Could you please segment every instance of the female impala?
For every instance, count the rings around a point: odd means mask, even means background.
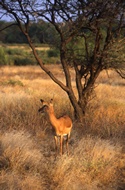
[[[49,117],[51,123],[55,133],[54,137],[55,139],[55,143],[56,149],[57,151],[57,141],[59,136],[60,138],[60,152],[61,156],[63,152],[62,148],[63,142],[63,137],[66,136],[67,136],[66,144],[68,155],[69,153],[68,143],[72,127],[72,121],[69,116],[65,115],[59,118],[56,118],[54,111],[53,102],[52,98],[50,102],[50,103],[45,102],[41,99],[40,101],[42,102],[42,108],[39,109],[39,112],[43,112],[46,111],[48,113]]]

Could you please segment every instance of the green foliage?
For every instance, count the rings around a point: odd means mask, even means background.
[[[107,68],[123,69],[125,69],[125,45],[124,46],[125,42],[125,39],[117,39],[117,40],[115,39],[112,44],[112,46],[107,53],[107,58],[106,56],[105,61],[107,64]]]
[[[59,51],[56,49],[51,49],[47,51],[48,57],[58,57],[59,55]]]
[[[12,49],[10,48],[6,48],[5,50],[8,55],[22,55],[23,53],[22,49],[20,52],[20,48],[16,48]]]
[[[3,28],[7,27],[7,29],[6,30],[2,30],[0,36],[0,41],[4,43],[27,43],[26,37],[25,37],[19,29],[20,28],[16,25],[11,26],[13,27],[8,27],[7,26],[14,24],[13,22],[0,21],[0,29],[4,29]]]
[[[32,65],[36,64],[35,57],[34,59],[33,55],[31,55],[29,51],[27,51],[26,47],[24,44],[24,49],[20,48],[20,46],[14,46],[16,47],[10,46],[12,47],[8,47],[6,48],[5,46],[5,52],[8,56],[10,60],[10,63],[8,64],[13,65]]]
[[[22,66],[29,65],[36,65],[37,63],[31,51],[26,44],[21,45],[16,45],[12,44],[14,45],[8,46],[5,45],[0,47],[0,64],[3,65],[15,65],[19,66],[24,65]],[[53,49],[49,50],[49,46],[40,46],[38,43],[36,48],[38,48],[37,52],[39,57],[42,59],[44,64],[55,64],[60,61],[59,56],[59,50],[55,49]]]
[[[57,33],[55,29],[55,27],[51,26],[53,25],[49,23],[42,20],[38,20],[38,22],[36,23],[32,23],[30,27],[29,32],[31,38],[34,43],[41,43],[46,44],[44,43],[50,44],[54,46],[57,45],[58,41],[59,41]]]
[[[37,50],[37,52],[39,56],[42,60],[44,64],[56,64],[61,61],[58,60],[60,60],[59,55],[59,51],[55,49],[50,49],[52,50],[48,50],[46,51],[44,50],[40,51],[42,50]]]
[[[22,65],[26,66],[24,65],[35,65],[36,63],[35,59],[33,59],[29,57],[24,57],[24,59],[21,55],[21,57],[14,57],[14,61],[13,59],[14,63],[14,65],[20,66]]]
[[[9,60],[8,61],[8,57],[5,52],[3,48],[1,46],[0,49],[0,65],[7,65]]]
[[[56,32],[54,27],[50,24],[49,23],[42,20],[40,20],[36,23],[31,23],[31,24],[29,28],[29,33],[31,38],[34,43],[40,43],[45,44],[45,43],[53,45],[57,44],[59,40],[58,37],[57,32]],[[2,31],[0,37],[0,41],[4,43],[27,43],[26,37],[25,37],[16,25],[15,25],[11,27],[10,27],[5,30]],[[0,29],[4,28],[8,25],[13,24],[10,22],[0,21]]]
[[[14,30],[10,31],[11,32],[6,34],[5,43],[7,42],[8,43],[26,43],[27,42],[24,35],[20,32],[22,31],[15,30],[15,27]]]

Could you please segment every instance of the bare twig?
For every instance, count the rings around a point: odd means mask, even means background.
[[[12,26],[18,26],[18,24],[17,23],[14,23],[10,24],[7,26],[1,29],[0,28],[0,32]]]

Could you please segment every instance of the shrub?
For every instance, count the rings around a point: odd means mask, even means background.
[[[3,48],[4,47],[0,47],[0,65],[8,65],[8,57],[5,52]]]
[[[18,55],[22,55],[24,52],[18,48],[13,48],[15,49],[10,48],[6,48],[6,50],[5,50],[7,54],[12,55],[16,55],[14,54]]]
[[[20,66],[23,65],[23,66],[28,65],[35,65],[36,63],[37,62],[33,59],[27,57],[21,58],[23,57],[15,57],[14,60],[14,65]]]
[[[17,65],[15,66],[35,65],[37,64],[33,54],[30,49],[27,49],[27,46],[24,45],[23,48],[19,46],[13,46],[13,45],[9,47],[9,46],[0,47],[0,65]],[[42,60],[44,64],[55,64],[60,62],[59,59],[59,51],[56,49],[52,49],[48,50],[43,47],[43,49],[41,46],[41,49],[38,49],[36,50],[39,56]]]
[[[52,49],[47,51],[48,57],[58,57],[59,55],[59,51],[56,49]]]

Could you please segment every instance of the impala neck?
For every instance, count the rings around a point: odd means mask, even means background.
[[[58,119],[56,118],[54,110],[53,105],[49,107],[48,113],[50,121],[54,128],[55,128],[56,123],[58,122]]]

